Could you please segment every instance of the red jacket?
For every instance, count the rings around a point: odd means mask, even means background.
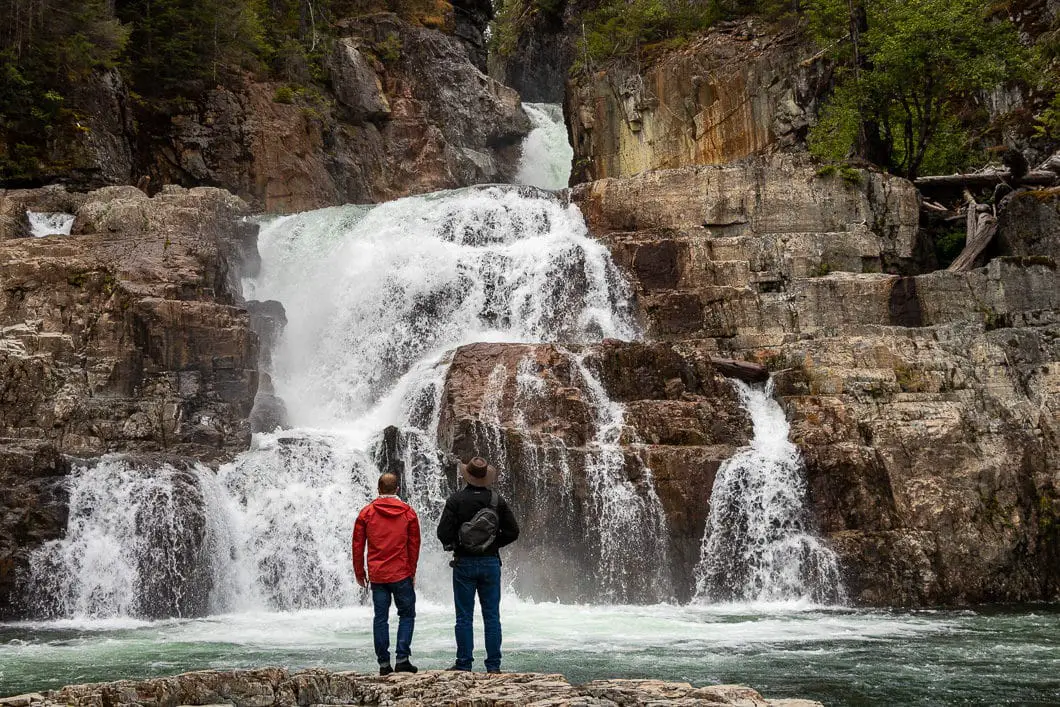
[[[414,510],[396,497],[378,497],[360,511],[354,526],[353,537],[353,564],[358,583],[365,583],[365,547],[367,541],[367,579],[378,584],[396,582],[410,577],[414,579],[420,550],[420,532],[418,518]]]

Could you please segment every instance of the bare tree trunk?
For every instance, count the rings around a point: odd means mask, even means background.
[[[966,246],[949,267],[947,271],[956,272],[964,272],[972,269],[976,260],[991,242],[996,234],[998,226],[996,217],[991,206],[978,204],[966,189],[964,193],[967,203],[966,228]]]

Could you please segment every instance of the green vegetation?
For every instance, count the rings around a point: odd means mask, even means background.
[[[810,138],[811,151],[822,159],[837,161],[859,156],[912,179],[924,172],[944,173],[966,166],[975,159],[971,126],[986,122],[968,112],[975,96],[1026,73],[1029,67],[1027,52],[1020,47],[1015,27],[1005,18],[991,18],[980,0],[811,0],[808,11],[810,26],[822,43],[831,47],[841,63],[836,89],[824,107]]]
[[[410,22],[433,27],[450,27],[454,9],[448,0],[0,0],[0,131],[0,184],[38,183],[71,167],[57,162],[51,146],[67,143],[71,132],[84,130],[76,110],[84,93],[81,87],[104,71],[119,70],[131,88],[141,111],[150,114],[189,104],[216,86],[236,87],[248,79],[271,79],[284,82],[273,97],[279,103],[305,102],[307,111],[319,111],[321,91],[317,86],[325,80],[324,59],[339,19],[392,11]],[[400,56],[401,44],[395,35],[380,43],[381,60],[394,61]]]
[[[108,0],[0,0],[0,15],[4,20],[0,25],[0,139],[0,161],[0,176],[16,180],[33,179],[37,174],[47,139],[57,137],[60,130],[77,130],[77,117],[67,106],[66,97],[95,70],[114,67],[126,45],[129,32],[111,15]]]

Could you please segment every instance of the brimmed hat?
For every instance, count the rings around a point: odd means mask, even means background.
[[[459,463],[459,470],[462,477],[468,484],[478,487],[487,487],[491,485],[495,482],[498,472],[496,468],[488,463],[484,458],[478,457],[474,457],[466,463]]]

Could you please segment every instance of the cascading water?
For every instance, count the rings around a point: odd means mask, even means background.
[[[26,215],[29,222],[32,236],[39,238],[51,235],[70,235],[75,219],[75,215],[59,212],[37,212],[27,211]]]
[[[202,559],[211,556],[221,538],[210,519],[219,517],[202,490],[215,484],[209,469],[180,470],[167,464],[152,470],[139,469],[118,458],[104,458],[94,465],[75,468],[71,480],[67,538],[45,544],[36,554],[31,579],[47,606],[40,607],[53,615],[103,617],[126,616],[177,616],[204,612],[213,567]]]
[[[708,602],[808,600],[821,603],[833,603],[844,599],[837,558],[814,534],[808,510],[802,460],[797,448],[788,438],[790,427],[783,410],[773,397],[772,381],[762,390],[737,381],[735,385],[742,403],[752,418],[754,436],[750,445],[725,462],[718,471],[711,497],[711,504],[697,569],[697,599]]]
[[[524,103],[523,107],[530,118],[533,128],[523,144],[523,152],[516,178],[517,183],[553,190],[568,187],[574,151],[569,142],[561,105],[541,103]]]
[[[406,496],[420,512],[425,537],[424,574],[438,580],[423,582],[424,592],[444,594],[445,558],[429,537],[450,483],[435,443],[442,390],[452,350],[465,343],[486,341],[561,342],[578,343],[635,336],[628,289],[603,246],[589,238],[578,210],[530,188],[489,187],[401,200],[373,208],[343,207],[276,219],[263,227],[259,241],[263,264],[260,276],[244,285],[248,298],[280,300],[286,308],[288,326],[272,357],[274,387],[287,406],[293,429],[256,435],[252,449],[195,486],[211,516],[212,537],[198,543],[217,558],[208,564],[209,611],[309,608],[355,604],[360,594],[350,571],[349,533],[356,511],[373,496],[378,471],[373,453],[382,431],[392,425],[401,431]],[[60,615],[91,613],[114,597],[117,614],[145,615],[137,579],[166,559],[152,556],[153,531],[131,524],[110,535],[124,536],[125,569],[92,582],[38,583],[38,589]],[[34,564],[65,567],[56,576],[78,575],[77,559],[101,537],[85,523],[72,522],[67,536],[39,552]],[[104,478],[95,487],[101,495],[114,485],[114,497],[97,501],[92,523],[129,522],[110,519],[128,515],[130,481]],[[150,483],[163,487],[170,481],[163,473]]]

